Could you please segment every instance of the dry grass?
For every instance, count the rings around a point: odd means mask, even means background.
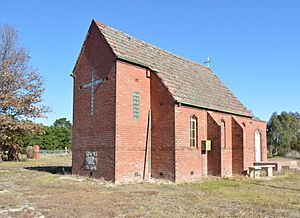
[[[237,177],[228,179],[214,178],[208,178],[201,181],[192,183],[170,184],[147,183],[139,184],[116,185],[97,180],[69,175],[70,157],[51,157],[33,161],[13,163],[0,163],[0,217],[123,217],[244,217],[300,217],[300,173],[292,172],[285,175],[280,175],[271,180],[256,180],[243,177]],[[38,166],[49,166],[43,169]],[[46,172],[38,170],[46,170]]]

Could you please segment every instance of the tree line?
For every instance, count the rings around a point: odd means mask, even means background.
[[[291,152],[299,152],[298,156],[300,157],[300,114],[297,112],[286,112],[284,111],[279,114],[275,112],[271,117],[267,124],[267,140],[269,156],[283,156]]]
[[[41,149],[46,150],[58,150],[71,149],[71,140],[72,124],[65,118],[60,118],[55,121],[52,125],[48,126],[43,126],[43,132],[41,133],[29,133],[21,137],[19,141],[20,145],[22,148],[26,148],[27,146],[38,145],[39,145]]]

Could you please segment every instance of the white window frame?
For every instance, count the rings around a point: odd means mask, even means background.
[[[190,135],[190,147],[197,148],[197,118],[195,116],[191,116],[190,119],[190,129],[189,127]]]

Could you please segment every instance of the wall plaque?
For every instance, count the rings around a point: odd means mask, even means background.
[[[97,170],[97,151],[86,151],[86,155],[85,160],[86,170],[93,170],[93,171]]]

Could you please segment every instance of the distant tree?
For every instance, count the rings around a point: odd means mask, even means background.
[[[44,133],[42,134],[32,133],[34,134],[29,134],[23,137],[22,142],[22,146],[25,147],[31,145],[40,145],[41,149],[50,150],[61,150],[66,148],[70,149],[71,147],[71,138],[72,126],[70,122],[65,118],[60,118],[55,121],[52,126],[45,126],[44,129]]]
[[[30,64],[30,57],[27,51],[18,45],[18,33],[14,28],[8,25],[0,26],[0,150],[5,150],[10,148],[21,136],[31,132],[40,132],[42,129],[42,125],[38,125],[28,120],[30,119],[43,117],[50,110],[42,104],[42,95],[44,91],[43,82],[40,75],[33,68]]]
[[[52,126],[46,128],[44,140],[42,146],[43,149],[55,150],[59,150],[67,148],[71,148],[71,137],[72,127],[70,122],[65,119],[67,118],[64,118],[56,120]],[[65,122],[61,123],[62,120],[65,120]]]
[[[67,118],[61,118],[57,119],[54,123],[53,126],[58,127],[71,128],[71,126],[72,126],[70,121],[67,120]]]
[[[283,155],[292,150],[296,150],[300,151],[300,114],[296,112],[294,113],[292,112],[288,113],[283,111],[280,115],[273,113],[267,125],[268,133],[267,132],[268,148],[269,152],[273,155]]]
[[[300,130],[297,135],[297,143],[291,147],[293,148],[292,149],[297,151],[300,152]]]

